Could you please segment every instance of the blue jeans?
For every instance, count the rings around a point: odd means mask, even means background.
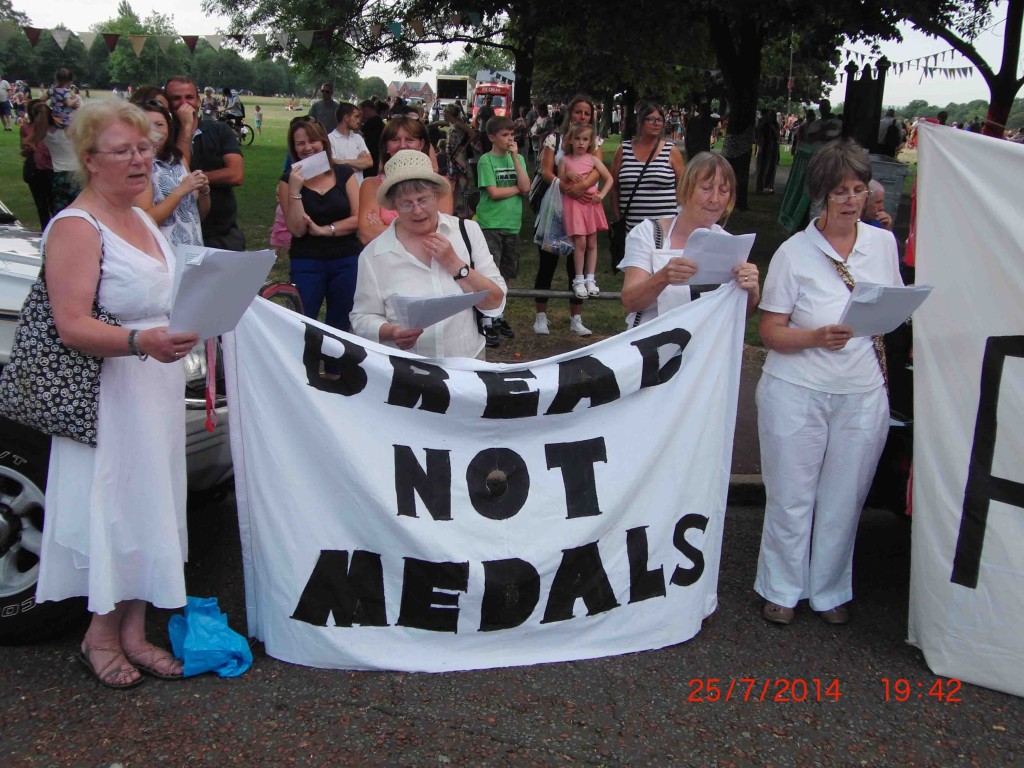
[[[305,315],[317,320],[325,297],[327,305],[325,322],[332,327],[346,331],[350,330],[349,314],[353,307],[358,261],[358,256],[354,256],[325,260],[302,258],[291,258],[291,281],[296,285],[303,303]]]

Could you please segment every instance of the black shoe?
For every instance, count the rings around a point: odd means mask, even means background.
[[[487,347],[496,347],[500,346],[500,341],[498,331],[493,324],[491,325],[487,325],[482,327],[483,334],[485,338],[485,343]]]
[[[508,338],[515,338],[515,333],[506,320],[502,317],[494,320],[493,324],[500,334]]]

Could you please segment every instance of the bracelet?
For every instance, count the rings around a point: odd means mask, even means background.
[[[148,354],[142,354],[138,341],[139,330],[135,329],[130,329],[127,340],[129,352],[141,360],[145,360],[149,357]]]
[[[211,194],[209,190],[205,191],[200,190],[199,194],[202,196],[208,196]]]
[[[329,224],[329,225],[331,232],[331,236],[334,237],[337,235],[336,229],[334,224],[333,223]]]
[[[297,200],[302,200],[302,198],[301,194],[299,195],[289,195],[290,199]]]

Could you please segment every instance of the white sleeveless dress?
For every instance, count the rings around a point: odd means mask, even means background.
[[[45,518],[36,600],[40,602],[87,595],[89,611],[102,614],[111,612],[119,600],[140,599],[162,608],[176,608],[186,603],[183,564],[187,557],[184,377],[184,364],[125,356],[104,358],[101,370],[96,448],[65,438],[53,438],[47,484]],[[168,324],[175,262],[173,250],[144,211],[135,208],[162,249],[167,266],[129,244],[100,224],[104,249],[98,301],[128,328],[144,329]],[[70,216],[94,220],[76,209],[64,209],[53,221]]]

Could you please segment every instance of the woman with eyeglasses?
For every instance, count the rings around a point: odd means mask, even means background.
[[[379,205],[397,213],[385,231],[368,245],[360,255],[355,302],[351,316],[353,332],[365,338],[429,357],[484,357],[485,344],[472,307],[425,329],[402,326],[395,305],[395,297],[440,297],[487,291],[475,308],[490,318],[502,315],[507,288],[490,253],[482,231],[476,222],[455,217],[439,211],[442,200],[451,196],[448,181],[433,171],[428,157],[419,150],[400,150],[385,164],[385,177],[377,193]]]
[[[384,232],[397,215],[395,211],[380,203],[378,192],[386,180],[386,164],[397,152],[410,149],[422,152],[427,156],[433,170],[437,172],[437,162],[428,138],[426,128],[420,120],[402,115],[391,118],[383,129],[380,141],[379,165],[381,172],[374,176],[366,176],[359,189],[359,215],[358,238],[365,245]],[[451,214],[453,210],[453,202],[450,189],[446,188],[439,203],[441,212]]]
[[[638,107],[635,132],[632,138],[622,142],[612,161],[611,172],[615,182],[611,190],[612,213],[615,220],[625,217],[626,234],[644,220],[673,217],[677,211],[676,187],[685,165],[682,155],[673,142],[665,139],[665,112],[656,104],[644,103]]]
[[[37,603],[87,595],[92,618],[76,657],[97,681],[110,688],[129,688],[142,682],[144,674],[163,679],[181,679],[183,665],[169,653],[147,641],[145,626],[147,602],[163,609],[185,605],[184,562],[187,556],[184,373],[182,359],[198,341],[197,335],[167,332],[175,267],[175,252],[150,217],[133,203],[150,183],[154,153],[150,122],[137,106],[116,99],[93,99],[79,109],[68,132],[85,187],[75,200],[52,220],[43,236],[44,276],[57,332],[66,346],[102,360],[94,447],[65,437],[52,438],[46,494],[46,518],[40,555]],[[120,320],[118,327],[93,317],[94,301]]]
[[[852,337],[851,327],[837,323],[856,282],[901,286],[896,240],[891,233],[859,221],[870,189],[871,163],[866,150],[850,140],[834,140],[819,150],[807,169],[807,188],[812,201],[822,204],[822,214],[781,246],[770,263],[761,300],[760,334],[769,352],[756,393],[763,476],[767,498],[755,589],[765,600],[761,613],[768,622],[790,624],[798,602],[804,598],[827,624],[845,624],[849,617],[847,605],[852,599],[852,560],[858,520],[887,435],[889,414],[882,338]]]
[[[152,128],[151,138],[154,144],[153,170],[150,182],[145,191],[136,199],[136,205],[148,212],[172,245],[203,245],[201,222],[210,211],[210,189],[208,180],[203,170],[190,171],[179,148],[177,123],[163,104],[153,98],[141,105]]]
[[[326,323],[342,330],[349,330],[349,315],[355,290],[358,256],[362,247],[356,236],[359,188],[351,165],[333,164],[330,141],[322,126],[315,119],[295,119],[290,125],[287,138],[290,158],[293,165],[280,178],[277,195],[291,239],[290,258],[291,281],[298,288],[307,317],[317,318],[326,299]],[[321,152],[326,153],[329,170],[307,178],[298,163]],[[326,369],[325,375],[336,378],[338,370]]]

